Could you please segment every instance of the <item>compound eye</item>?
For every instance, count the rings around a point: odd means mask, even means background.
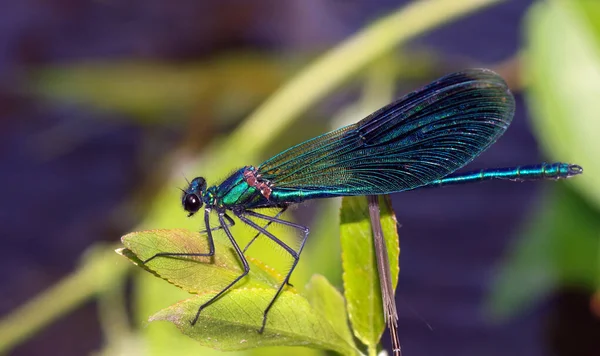
[[[201,208],[203,204],[201,199],[195,194],[188,194],[184,197],[183,202],[183,206],[185,210],[191,214],[195,213]]]

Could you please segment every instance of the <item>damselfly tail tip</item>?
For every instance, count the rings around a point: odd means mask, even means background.
[[[398,334],[397,321],[397,316],[395,320],[392,318],[388,318],[388,326],[390,333],[392,348],[392,350],[393,356],[402,356],[400,342]]]
[[[581,166],[574,164],[570,164],[568,168],[568,175],[569,177],[581,174],[583,173],[583,169]]]

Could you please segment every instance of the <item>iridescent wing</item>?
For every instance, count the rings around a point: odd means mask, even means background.
[[[407,190],[426,185],[459,169],[479,155],[500,137],[510,124],[514,113],[514,99],[502,78],[492,71],[481,69],[474,69],[448,75],[382,108],[359,122],[322,135],[297,145],[269,159],[258,167],[258,173],[279,189],[320,191],[328,195],[360,195],[383,194]]]

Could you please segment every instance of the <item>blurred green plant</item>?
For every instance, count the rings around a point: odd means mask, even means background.
[[[589,288],[596,288],[598,284],[600,215],[592,206],[563,184],[558,183],[547,189],[548,193],[540,204],[541,209],[528,223],[505,262],[503,269],[490,296],[489,306],[492,316],[497,320],[503,320],[521,314],[537,302],[545,298],[560,286],[572,286]]]
[[[103,110],[120,112],[145,124],[166,124],[189,120],[189,113],[196,111],[227,118],[241,115],[257,104],[276,89],[285,78],[289,76],[292,68],[288,68],[282,60],[274,60],[272,56],[261,55],[256,53],[245,52],[232,55],[221,55],[199,63],[179,64],[140,61],[88,62],[44,68],[32,72],[28,86],[28,90],[49,99],[91,106]],[[237,103],[233,106],[228,104],[233,101]]]
[[[600,102],[598,96],[600,89],[600,2],[574,0],[570,1],[538,1],[529,9],[524,25],[526,44],[523,62],[522,76],[526,86],[525,94],[539,141],[547,156],[579,164],[584,168],[584,175],[567,183],[561,182],[547,189],[548,196],[540,206],[541,210],[527,225],[503,265],[496,284],[490,295],[488,307],[494,320],[502,320],[516,315],[561,287],[577,287],[592,291],[600,288],[600,186],[597,178],[600,174],[600,147],[598,143]]]
[[[600,147],[597,136],[600,131],[600,121],[597,116],[600,111],[600,101],[597,96],[600,91],[600,13],[600,2],[574,0],[576,1],[562,1],[540,2],[530,9],[525,24],[525,33],[527,44],[523,65],[523,75],[528,84],[526,96],[534,124],[539,134],[540,142],[545,152],[552,157],[560,157],[564,160],[577,162],[584,167],[585,173],[581,178],[573,181],[573,187],[600,209],[600,187],[597,183],[597,178],[600,174]]]

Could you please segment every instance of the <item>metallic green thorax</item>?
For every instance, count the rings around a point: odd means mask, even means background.
[[[249,207],[250,206],[254,207],[271,206],[273,205],[262,195],[258,189],[249,185],[244,178],[243,172],[250,167],[244,167],[234,173],[219,185],[210,187],[202,198],[207,206],[230,209],[239,206]]]

